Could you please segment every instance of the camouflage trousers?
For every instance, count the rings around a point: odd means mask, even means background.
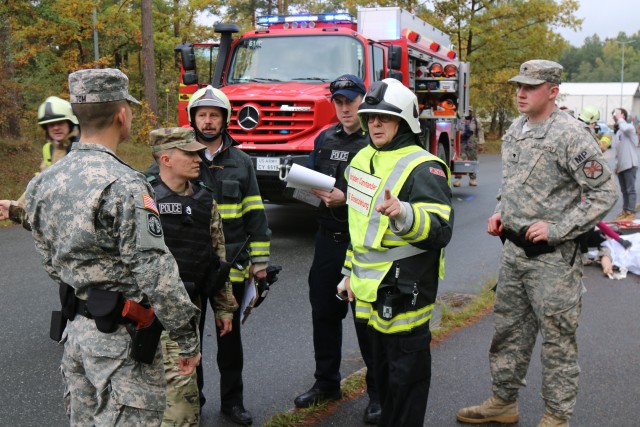
[[[136,362],[129,357],[130,336],[125,327],[120,325],[114,333],[103,333],[98,331],[93,320],[77,315],[73,321],[67,324],[61,370],[63,376],[65,408],[70,418],[70,426],[160,426],[165,403],[165,393],[166,385],[162,363],[162,353],[159,346],[152,364],[144,364]]]
[[[475,161],[478,159],[477,154],[477,143],[474,141],[468,141],[470,142],[460,144],[461,151],[460,155],[463,160]],[[472,173],[468,175],[470,179],[476,179],[478,174]],[[457,180],[461,177],[456,177]]]
[[[172,341],[166,331],[162,331],[161,342],[164,358],[164,370],[167,383],[167,400],[162,422],[162,427],[182,427],[191,426],[197,427],[200,423],[200,406],[196,370],[189,376],[180,375],[178,371],[179,348],[176,342]]]
[[[576,335],[581,307],[581,297],[584,290],[582,282],[582,263],[578,255],[571,265],[577,243],[569,242],[556,247],[556,251],[529,259],[521,248],[507,240],[504,245],[494,310],[495,329],[489,355],[494,394],[506,401],[516,401],[520,388],[526,385],[525,378],[538,333],[542,336],[541,356],[542,364],[542,396],[548,411],[561,418],[568,418],[572,413],[578,390],[579,365]]]

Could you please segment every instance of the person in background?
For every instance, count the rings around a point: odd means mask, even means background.
[[[484,132],[480,121],[478,121],[471,107],[469,107],[469,114],[462,123],[463,127],[460,144],[461,144],[461,156],[464,160],[475,161],[478,159],[478,152],[483,152],[484,148]],[[469,186],[477,186],[477,173],[469,173]],[[461,187],[462,176],[456,176],[453,185],[455,187]]]
[[[78,121],[72,110],[71,104],[67,101],[55,96],[50,96],[38,107],[38,123],[44,131],[47,140],[42,149],[42,160],[40,166],[40,172],[53,165],[69,152],[73,143],[77,142],[79,135]],[[18,224],[25,225],[24,194],[17,201],[5,200],[0,200],[0,220],[9,219]]]
[[[318,231],[315,237],[314,257],[309,274],[309,297],[312,309],[313,336],[315,363],[315,383],[311,389],[295,398],[295,406],[302,408],[327,400],[336,400],[341,397],[340,382],[340,367],[342,356],[342,322],[349,310],[349,301],[336,299],[336,287],[343,277],[341,271],[350,239],[349,232],[346,201],[347,182],[343,174],[349,162],[357,152],[369,143],[369,134],[361,128],[357,114],[358,108],[366,91],[363,81],[355,75],[344,74],[330,84],[331,96],[339,122],[321,133],[316,138],[313,151],[309,157],[307,167],[335,178],[336,182],[332,191],[312,190],[321,200],[318,216]],[[369,401],[364,414],[364,423],[377,424],[380,414],[380,404],[374,377],[372,354],[366,324],[355,321],[355,328],[361,353],[367,368],[366,378]]]
[[[602,152],[606,151],[611,145],[612,135],[609,133],[602,130],[598,124],[598,122],[600,119],[600,115],[599,111],[596,107],[590,106],[586,106],[582,111],[578,117],[579,120],[587,124],[588,127],[593,131],[595,135]]]
[[[638,137],[632,124],[627,121],[628,115],[627,111],[621,107],[613,111],[614,126],[615,134],[613,144],[616,150],[616,171],[622,195],[622,212],[614,219],[618,221],[634,221],[636,214],[636,178],[639,161],[637,152],[638,142]]]

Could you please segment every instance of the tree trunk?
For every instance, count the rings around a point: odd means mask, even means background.
[[[20,95],[14,80],[15,74],[13,59],[13,53],[11,39],[9,18],[8,14],[4,16],[0,15],[0,50],[4,53],[0,57],[0,91],[4,94],[0,100],[0,116],[4,119],[0,121],[0,135],[17,138],[21,136],[20,119]]]
[[[141,0],[141,7],[142,33],[142,69],[144,89],[144,95],[150,109],[155,116],[153,125],[156,125],[158,114],[158,108],[156,86],[154,51],[153,26],[152,17],[152,0]]]

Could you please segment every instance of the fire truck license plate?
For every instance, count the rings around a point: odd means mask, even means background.
[[[280,158],[275,158],[259,157],[255,160],[257,161],[256,165],[256,169],[262,171],[273,171],[278,172],[280,165]]]

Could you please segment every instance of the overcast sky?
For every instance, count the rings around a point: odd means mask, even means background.
[[[576,32],[565,28],[559,29],[560,34],[574,46],[578,47],[582,46],[585,38],[597,33],[601,40],[607,38],[615,38],[620,31],[624,31],[629,36],[640,30],[640,1],[636,0],[579,0],[580,6],[576,14],[577,18],[583,18],[582,29]]]

